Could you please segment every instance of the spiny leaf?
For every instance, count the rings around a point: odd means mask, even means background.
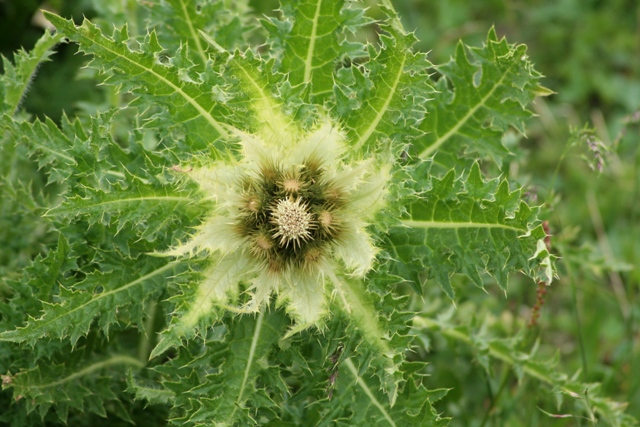
[[[442,396],[442,392],[427,391],[423,386],[416,386],[413,380],[408,381],[393,407],[379,393],[380,385],[363,370],[361,371],[353,359],[346,359],[341,366],[335,393],[325,416],[317,425],[328,425],[332,421],[338,421],[335,425],[346,426],[375,425],[397,427],[405,425],[412,425],[429,427],[444,426],[448,425],[448,420],[440,417],[430,403]],[[340,407],[340,419],[335,416]]]
[[[51,34],[47,30],[36,43],[32,50],[28,52],[21,50],[14,55],[14,64],[2,56],[4,73],[0,78],[0,114],[5,113],[12,115],[17,111],[21,103],[40,64],[48,60],[53,53],[52,48],[62,39],[62,35],[58,34]]]
[[[90,140],[86,131],[79,121],[72,122],[64,115],[61,121],[61,127],[48,118],[43,122],[37,119],[33,122],[15,122],[11,124],[10,130],[17,140],[23,143],[27,148],[28,154],[36,160],[40,168],[44,168],[49,178],[49,183],[64,183],[73,175],[88,169],[96,172],[95,162],[86,163],[79,167],[79,163],[84,163],[83,160],[89,157],[97,158],[94,153],[98,146],[89,146]],[[102,115],[103,123],[111,119],[116,111],[112,111]],[[96,123],[101,119],[95,119]]]
[[[168,126],[174,137],[182,139],[194,150],[206,148],[219,137],[225,137],[229,134],[225,118],[229,113],[222,103],[217,101],[213,90],[220,82],[214,70],[209,70],[196,76],[190,72],[192,64],[185,52],[186,47],[178,47],[171,56],[159,43],[155,32],[150,33],[145,41],[136,52],[129,47],[130,40],[126,27],[116,30],[111,38],[104,36],[96,26],[86,19],[81,26],[77,26],[71,21],[45,11],[46,16],[62,34],[79,43],[83,52],[93,55],[95,59],[89,64],[109,76],[106,81],[122,92],[131,92],[139,98],[131,105],[147,106],[160,103],[165,107],[148,125],[155,127]],[[188,133],[183,127],[188,125]]]
[[[7,386],[11,387],[16,400],[25,400],[27,413],[37,410],[42,420],[53,405],[60,420],[66,423],[68,414],[70,410],[86,411],[106,417],[105,403],[113,402],[118,400],[118,396],[113,389],[114,381],[112,375],[103,375],[104,371],[112,370],[116,366],[131,366],[139,369],[144,366],[140,361],[127,355],[114,355],[91,360],[84,360],[81,351],[60,364],[48,362],[40,364],[34,368],[22,371],[6,379],[3,388]]]
[[[134,394],[136,400],[143,400],[153,405],[158,404],[170,404],[175,398],[175,393],[170,390],[161,388],[159,384],[155,384],[148,381],[144,382],[134,376],[134,372],[130,369],[127,376],[127,384],[128,386],[127,391]]]
[[[454,325],[446,321],[438,321],[422,316],[417,316],[414,323],[417,327],[436,331],[447,337],[471,346],[480,354],[485,354],[494,359],[507,363],[513,369],[520,380],[527,376],[542,382],[544,387],[550,387],[554,390],[575,400],[576,405],[572,405],[573,409],[589,413],[593,411],[605,420],[608,425],[622,427],[630,427],[637,426],[637,420],[625,413],[626,404],[614,401],[600,395],[599,384],[590,384],[584,383],[563,373],[557,369],[558,358],[543,359],[535,355],[535,349],[529,353],[522,351],[522,341],[525,334],[519,334],[512,338],[499,338],[488,335],[485,327],[473,328],[468,325]],[[482,365],[488,370],[489,366],[488,361]]]
[[[63,115],[60,129],[52,120],[15,123],[10,128],[13,134],[23,142],[31,156],[36,158],[39,165],[49,176],[49,182],[64,183],[67,191],[71,193],[59,205],[47,210],[46,216],[65,224],[78,218],[86,219],[90,227],[99,224],[107,227],[115,223],[118,233],[130,224],[139,231],[138,237],[150,240],[159,240],[173,222],[185,222],[184,214],[195,208],[199,212],[188,189],[167,185],[176,180],[167,167],[177,160],[168,150],[159,151],[153,147],[146,147],[144,133],[134,133],[128,143],[115,142],[111,134],[110,124],[118,110],[111,110],[91,118],[88,124],[83,126],[79,120],[71,121]],[[163,219],[154,222],[153,217]]]
[[[265,405],[270,399],[262,389],[256,382],[264,370],[269,368],[269,355],[272,348],[281,337],[286,325],[286,320],[281,311],[273,311],[252,316],[247,315],[238,317],[228,325],[229,331],[224,344],[214,342],[210,344],[213,348],[208,353],[194,359],[183,370],[188,379],[178,380],[171,374],[164,383],[165,387],[175,393],[175,411],[172,417],[172,422],[179,425],[192,426],[214,425],[218,426],[247,425],[259,425],[251,415],[256,404]],[[216,373],[210,373],[210,366],[217,366]],[[161,372],[170,372],[162,367]]]
[[[20,281],[7,281],[13,292],[9,301],[0,305],[0,312],[2,316],[1,326],[5,329],[12,328],[16,325],[24,322],[27,315],[35,316],[41,311],[43,302],[51,302],[53,290],[60,284],[68,284],[68,271],[77,269],[77,256],[71,252],[68,240],[60,234],[57,248],[50,250],[46,257],[38,255],[25,270]]]
[[[337,111],[344,117],[349,136],[355,150],[370,149],[388,145],[389,142],[402,146],[422,133],[416,128],[423,119],[426,112],[425,104],[432,89],[426,71],[431,64],[427,61],[425,54],[414,53],[410,50],[415,40],[414,36],[405,34],[392,25],[382,25],[381,29],[387,34],[380,34],[381,45],[379,52],[375,52],[374,47],[369,45],[368,53],[371,60],[361,67],[353,66],[340,70],[337,75],[336,99],[341,102],[337,104]]]
[[[291,132],[292,121],[284,114],[282,101],[276,98],[272,90],[286,77],[279,73],[269,72],[273,65],[254,55],[250,50],[242,54],[236,53],[229,62],[229,78],[237,80],[237,87],[239,95],[236,101],[246,104],[246,109],[251,118],[245,117],[246,125],[251,123],[251,128],[263,131],[267,128],[269,133],[279,136],[283,133]]]
[[[247,0],[237,1],[207,0],[203,1],[185,0],[169,0],[160,2],[146,2],[141,4],[151,12],[149,23],[156,28],[161,43],[170,46],[189,45],[189,58],[202,70],[209,60],[209,40],[215,42],[215,46],[230,51],[245,44],[244,35],[253,28],[245,17],[249,7]],[[170,27],[173,31],[165,31],[158,27]],[[207,35],[205,39],[202,34]]]
[[[440,179],[433,177],[419,200],[408,207],[410,218],[401,221],[404,227],[395,227],[390,230],[391,256],[398,260],[397,272],[404,277],[420,283],[426,278],[435,278],[450,298],[454,299],[454,291],[450,284],[450,275],[454,273],[464,274],[480,287],[484,287],[481,273],[486,272],[492,275],[502,289],[506,290],[509,272],[521,271],[538,281],[551,282],[553,274],[551,264],[552,258],[544,244],[545,233],[541,225],[537,225],[536,211],[522,201],[520,190],[510,191],[508,182],[495,180],[484,181],[477,162],[466,177],[456,178],[453,169]],[[422,174],[428,173],[418,168],[415,172]]]
[[[0,341],[23,342],[33,346],[42,338],[55,339],[68,338],[74,345],[80,337],[88,333],[93,321],[97,316],[99,327],[107,331],[111,324],[116,323],[118,310],[124,307],[140,306],[150,299],[159,295],[168,277],[175,275],[179,262],[167,263],[156,258],[142,257],[127,271],[116,271],[105,267],[105,271],[97,271],[89,275],[78,286],[82,289],[70,289],[60,286],[59,302],[45,304],[42,316],[37,319],[31,318],[23,328],[0,332]]]
[[[387,275],[381,272],[371,273],[368,281],[370,290],[361,282],[350,280],[344,280],[342,285],[349,311],[343,314],[346,316],[345,322],[352,325],[347,327],[346,334],[363,340],[358,347],[358,353],[366,354],[367,364],[370,375],[376,375],[380,384],[380,390],[386,394],[388,401],[392,407],[397,399],[399,390],[404,382],[402,371],[399,366],[404,362],[406,350],[410,344],[412,338],[409,334],[409,327],[413,314],[402,311],[407,298],[396,297],[389,292],[389,288],[398,282],[399,278]],[[336,311],[345,309],[336,304]]]
[[[510,125],[521,131],[532,96],[543,91],[521,47],[514,47],[490,34],[485,48],[467,50],[461,45],[454,61],[439,67],[438,95],[433,93],[426,55],[411,51],[415,38],[405,32],[389,1],[383,0],[383,19],[375,26],[380,43],[365,46],[350,35],[372,21],[350,0],[284,0],[281,19],[267,19],[262,23],[271,35],[264,48],[245,45],[252,17],[244,14],[248,1],[215,0],[143,2],[153,21],[146,37],[129,36],[126,26],[108,36],[87,20],[80,26],[47,12],[50,22],[94,58],[92,66],[123,95],[111,109],[87,119],[19,122],[4,114],[2,123],[62,191],[60,202],[52,203],[44,221],[62,232],[57,249],[34,261],[3,312],[0,340],[19,344],[1,346],[0,363],[7,350],[14,366],[27,366],[14,379],[43,414],[54,403],[65,420],[68,411],[104,413],[103,404],[113,402],[113,382],[102,381],[102,370],[129,365],[137,369],[142,363],[125,355],[75,360],[84,343],[101,336],[109,353],[132,341],[136,328],[148,332],[148,341],[138,343],[142,360],[159,333],[160,339],[152,354],[154,367],[129,375],[128,388],[137,398],[168,409],[173,425],[349,425],[447,425],[432,406],[444,390],[427,391],[419,376],[425,364],[405,362],[414,337],[411,320],[415,312],[404,292],[405,280],[435,277],[453,299],[450,276],[460,272],[482,287],[484,273],[492,274],[504,289],[510,272],[521,270],[537,280],[550,281],[554,271],[536,211],[523,202],[521,191],[512,191],[507,180],[485,180],[477,164],[456,156],[465,149],[474,157],[492,155],[499,161],[507,152],[498,141]],[[315,125],[321,116],[342,128],[357,158],[392,147],[394,155],[413,143],[421,155],[445,167],[446,173],[433,174],[426,163],[413,163],[405,150],[388,196],[394,218],[372,223],[370,228],[385,238],[378,263],[363,282],[347,276],[342,295],[329,303],[326,326],[282,338],[291,321],[283,311],[269,306],[254,317],[214,304],[212,286],[233,278],[246,290],[242,275],[247,269],[239,258],[230,258],[207,283],[201,283],[200,268],[221,259],[192,257],[180,263],[149,255],[184,237],[212,205],[170,172],[186,160],[211,164],[212,158],[228,160],[236,154],[232,139],[239,130],[282,139]],[[548,366],[525,362],[511,342],[490,341],[485,349],[497,357],[512,357],[516,371],[540,377]],[[30,360],[21,358],[29,345],[35,346]],[[105,387],[92,397],[84,387]],[[25,306],[30,317],[20,316],[18,303]],[[63,365],[53,356],[72,355]],[[159,320],[145,310],[156,306]],[[425,117],[431,96],[438,99]],[[57,384],[63,390],[57,397],[52,391]],[[242,301],[246,293],[232,296]]]
[[[172,222],[178,221],[180,217],[173,215],[178,205],[194,203],[192,199],[186,194],[175,193],[168,189],[160,189],[140,188],[131,191],[116,193],[100,191],[94,191],[87,195],[70,197],[60,205],[49,210],[46,215],[55,217],[59,220],[67,220],[80,216],[87,217],[90,224],[101,223],[106,226],[115,222],[119,231],[129,223],[140,230],[140,237],[154,241],[158,234]],[[154,216],[161,217],[164,221],[149,221]]]
[[[281,57],[278,69],[288,73],[289,81],[293,87],[301,84],[310,85],[308,100],[320,105],[331,97],[334,84],[334,73],[340,61],[351,60],[365,55],[362,45],[347,41],[348,36],[370,22],[356,6],[355,2],[347,1],[306,0],[302,2],[284,1],[281,7],[282,19],[268,18],[264,23],[265,28],[270,32],[273,52],[276,57]]]
[[[524,134],[524,121],[533,114],[526,109],[535,96],[548,95],[550,91],[539,85],[538,81],[542,76],[536,71],[526,55],[526,45],[509,45],[505,39],[498,40],[494,28],[488,34],[486,44],[481,48],[467,48],[460,42],[457,47],[455,57],[448,63],[435,68],[442,76],[436,84],[436,93],[429,113],[420,128],[427,134],[415,143],[415,149],[421,159],[435,156],[435,161],[448,169],[460,163],[460,155],[469,160],[468,164],[478,157],[490,157],[499,164],[510,154],[501,141],[504,132],[511,127]]]

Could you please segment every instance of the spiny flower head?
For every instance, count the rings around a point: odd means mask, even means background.
[[[273,294],[302,325],[316,324],[326,310],[327,295],[340,290],[340,277],[363,277],[372,267],[377,251],[366,229],[367,222],[385,203],[389,167],[373,158],[347,162],[344,135],[327,119],[309,132],[281,132],[254,134],[238,132],[241,159],[230,159],[185,172],[199,185],[203,197],[212,199],[215,206],[210,215],[197,229],[190,241],[172,248],[167,255],[182,256],[204,251],[214,260],[196,296],[205,300],[198,303],[197,310],[206,310],[218,305],[227,306],[245,283],[251,300],[239,310],[250,312],[259,310]],[[196,319],[206,313],[190,313],[191,318]]]
[[[315,228],[314,215],[309,210],[306,202],[302,202],[300,197],[294,201],[292,198],[277,200],[276,206],[272,207],[270,214],[272,222],[277,226],[273,238],[279,239],[279,246],[284,247],[291,244],[294,246],[301,246],[303,242],[310,240],[312,236],[311,231]]]

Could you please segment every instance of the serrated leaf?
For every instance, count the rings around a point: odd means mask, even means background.
[[[449,297],[454,300],[454,291],[450,283],[450,276],[455,273],[465,274],[481,289],[484,285],[481,273],[491,274],[502,289],[506,290],[509,274],[514,271],[521,271],[538,281],[542,280],[549,284],[552,279],[551,256],[545,248],[541,248],[546,234],[536,219],[537,209],[532,209],[523,201],[519,190],[511,191],[506,181],[490,180],[485,182],[478,166],[476,162],[467,176],[457,178],[453,169],[440,179],[432,177],[419,201],[411,204],[408,209],[410,218],[401,221],[404,227],[395,227],[390,230],[391,256],[400,261],[397,272],[404,277],[421,283],[427,278],[435,278]]]
[[[151,25],[157,28],[160,42],[169,46],[179,46],[183,44],[190,46],[189,55],[190,59],[202,69],[209,60],[209,44],[207,40],[213,40],[218,47],[230,51],[244,43],[244,36],[251,28],[244,16],[249,9],[248,0],[237,1],[207,0],[203,1],[185,0],[166,0],[168,1],[142,3],[151,13],[149,20]],[[169,26],[173,31],[162,31],[159,26]],[[202,34],[206,35],[206,40]]]
[[[229,60],[229,77],[238,81],[237,87],[242,94],[240,101],[247,104],[249,113],[254,119],[251,127],[266,135],[279,137],[293,132],[291,119],[284,114],[282,101],[277,99],[271,90],[280,81],[284,79],[284,75],[277,73],[270,73],[266,72],[273,66],[256,56],[250,50],[243,54],[237,53]],[[246,123],[250,122],[246,116]]]
[[[77,269],[77,256],[70,251],[70,247],[66,238],[60,234],[58,241],[58,247],[52,250],[44,257],[39,255],[25,268],[21,281],[7,281],[14,293],[11,299],[5,303],[0,304],[0,311],[2,318],[3,329],[8,329],[23,322],[27,315],[35,316],[41,311],[43,302],[49,302],[52,298],[52,293],[56,286],[63,283],[67,283],[67,278],[64,277],[68,271]]]
[[[59,339],[68,338],[74,345],[80,337],[87,334],[95,318],[98,317],[98,324],[103,330],[108,330],[109,326],[117,322],[117,311],[125,307],[142,305],[150,298],[157,297],[162,289],[167,278],[176,273],[177,262],[167,263],[156,258],[144,257],[131,266],[131,271],[115,271],[111,270],[97,271],[91,274],[78,285],[84,289],[70,289],[60,286],[59,303],[45,303],[42,316],[36,319],[32,317],[23,328],[0,332],[0,341],[24,342],[33,347],[40,339]]]
[[[331,402],[331,407],[324,418],[317,424],[324,426],[334,421],[335,425],[346,426],[387,425],[395,427],[406,425],[425,426],[448,426],[448,419],[442,419],[431,405],[431,393],[421,386],[417,386],[412,380],[408,381],[398,398],[397,402],[392,406],[380,396],[375,378],[368,377],[365,372],[361,372],[352,359],[346,359],[341,366],[335,395]],[[343,409],[342,417],[336,419],[332,419],[336,414],[336,407]],[[440,393],[435,393],[434,401],[438,399]]]
[[[59,34],[55,34],[45,31],[41,38],[37,41],[33,49],[28,52],[21,50],[14,55],[14,65],[4,57],[2,57],[4,72],[0,77],[0,114],[5,113],[12,115],[18,110],[23,99],[40,64],[48,60],[53,53],[52,49],[63,37]]]
[[[67,180],[77,165],[77,161],[74,155],[79,155],[78,151],[73,152],[75,135],[71,135],[61,130],[51,119],[46,118],[44,122],[37,120],[32,123],[26,122],[12,123],[10,129],[15,136],[17,140],[22,141],[27,148],[29,155],[35,157],[40,168],[46,166],[49,173],[49,183],[60,183]],[[63,117],[63,121],[66,121],[66,117]]]
[[[401,366],[404,360],[406,350],[412,338],[408,334],[409,325],[413,314],[402,311],[404,299],[393,295],[384,287],[397,283],[397,277],[386,277],[381,273],[369,276],[369,289],[361,282],[350,280],[344,280],[342,286],[348,311],[336,304],[336,310],[346,311],[348,322],[352,325],[346,333],[353,336],[362,336],[363,341],[359,344],[358,352],[363,355],[370,375],[378,377],[381,391],[386,394],[386,399],[391,406],[395,405],[401,385],[404,381]]]
[[[238,317],[228,324],[229,330],[224,343],[211,342],[212,351],[195,358],[183,370],[182,375],[188,375],[183,379],[168,377],[163,386],[175,393],[176,397],[172,422],[179,425],[192,426],[214,425],[220,427],[238,424],[245,425],[258,425],[251,415],[256,408],[267,403],[269,398],[256,382],[262,372],[269,367],[270,362],[268,356],[272,348],[279,340],[287,323],[282,312],[276,310],[254,316],[246,315]],[[216,373],[207,372],[212,365],[216,367]],[[163,368],[161,371],[173,372]],[[206,367],[204,372],[196,373]]]
[[[131,225],[138,233],[137,237],[150,241],[161,241],[164,233],[171,229],[171,224],[189,222],[184,215],[197,214],[200,210],[188,189],[170,184],[177,180],[167,169],[176,160],[170,152],[156,150],[152,147],[145,147],[145,133],[134,133],[127,144],[114,141],[111,135],[111,124],[118,110],[111,110],[91,118],[88,125],[82,125],[79,120],[71,121],[63,115],[60,128],[51,120],[13,123],[9,129],[48,175],[50,182],[63,184],[69,195],[45,213],[47,219],[65,225],[82,217],[90,226],[99,225],[106,227],[114,226],[121,240],[126,241],[127,237],[119,232]],[[120,247],[128,254],[128,242]]]
[[[509,45],[504,38],[498,40],[494,28],[489,32],[485,45],[481,48],[468,48],[459,42],[454,58],[448,63],[435,67],[442,76],[436,84],[436,91],[429,113],[420,127],[426,134],[415,143],[415,150],[423,160],[435,156],[435,162],[450,169],[464,159],[470,164],[477,158],[489,157],[499,164],[510,154],[502,142],[502,135],[511,127],[524,134],[524,123],[532,114],[527,108],[535,96],[549,94],[538,82],[542,76],[536,71],[526,55],[526,45]]]
[[[319,105],[331,96],[334,84],[334,72],[339,62],[351,58],[365,55],[360,44],[347,42],[347,34],[356,32],[361,27],[369,22],[360,10],[355,7],[354,2],[346,1],[306,0],[302,2],[284,1],[281,6],[282,20],[270,19],[264,25],[270,31],[274,47],[278,50],[282,49],[281,58],[278,68],[287,71],[291,86],[303,84],[311,86],[308,92],[309,100]]]
[[[140,188],[135,191],[117,193],[97,191],[90,195],[70,197],[60,205],[49,210],[45,215],[55,217],[59,220],[67,220],[80,216],[88,217],[90,223],[100,222],[104,225],[109,225],[115,218],[119,230],[129,223],[139,227],[141,231],[140,237],[153,239],[154,235],[164,228],[168,222],[177,220],[171,216],[178,205],[194,203],[192,199],[183,194],[177,194],[168,189],[160,189],[154,190],[147,188]],[[149,221],[152,217],[159,215],[165,221]]]
[[[0,163],[11,174],[13,159],[28,154],[47,175],[57,196],[39,220],[61,234],[57,247],[42,243],[49,253],[35,258],[20,282],[12,279],[8,302],[0,301],[1,332],[0,365],[20,369],[19,375],[3,375],[29,402],[21,405],[44,416],[53,406],[62,420],[86,413],[101,414],[121,403],[112,377],[123,365],[138,369],[155,343],[149,368],[127,374],[130,399],[146,401],[177,426],[297,426],[446,425],[433,406],[447,390],[427,390],[425,362],[415,360],[413,317],[425,306],[408,296],[407,280],[437,279],[452,299],[451,274],[464,274],[482,288],[488,274],[505,290],[510,272],[519,271],[548,284],[554,274],[553,261],[535,210],[506,179],[485,179],[478,162],[489,156],[499,163],[508,153],[500,141],[509,127],[523,132],[531,98],[544,92],[522,46],[511,46],[490,32],[484,48],[459,47],[454,60],[440,67],[434,94],[426,54],[412,52],[415,36],[406,32],[388,0],[382,0],[381,20],[374,23],[357,2],[348,0],[283,0],[280,18],[262,21],[270,37],[262,45],[264,32],[252,32],[255,19],[247,13],[249,0],[167,0],[140,2],[141,9],[129,8],[133,37],[126,26],[115,29],[110,36],[87,20],[80,26],[50,13],[46,15],[58,30],[94,58],[91,67],[121,95],[109,97],[110,108],[93,116],[28,122],[3,114],[0,128],[9,130],[0,143],[17,141],[21,147]],[[336,278],[309,281],[309,289],[328,287],[326,317],[313,328],[288,330],[296,317],[265,302],[257,316],[242,314],[255,284],[243,279],[265,265],[246,266],[244,249],[231,257],[206,251],[185,254],[185,261],[168,263],[165,257],[151,256],[182,240],[218,206],[231,205],[238,195],[221,191],[208,198],[186,180],[190,166],[211,165],[213,175],[262,142],[292,141],[324,120],[347,140],[348,149],[335,157],[347,165],[340,178],[357,174],[349,162],[380,154],[396,173],[386,187],[384,209],[365,231],[378,237],[378,263],[367,263],[365,281],[341,272],[351,254],[336,263]],[[488,370],[493,357],[511,365],[520,379],[529,376],[564,388],[559,391],[575,399],[581,391],[547,360],[538,360],[517,347],[519,337],[506,339],[485,338],[474,326],[428,326],[474,347],[478,362]],[[590,401],[612,425],[621,424],[622,407],[599,398],[597,386],[586,385],[596,396]],[[25,71],[11,78],[24,90],[37,61],[24,59]],[[216,230],[202,237],[213,248],[225,237]],[[257,135],[256,146],[234,144],[245,134]],[[231,279],[234,285],[228,301],[214,298],[216,291],[227,292]],[[365,259],[374,260],[373,242],[355,239],[370,249]],[[316,211],[308,213],[314,227],[323,226]],[[137,345],[138,360],[120,353]],[[149,19],[145,32],[138,29],[138,18]],[[233,208],[224,225],[237,224]],[[302,283],[294,275],[289,287],[296,290]],[[200,274],[217,261],[215,274]],[[423,158],[414,163],[411,144]],[[91,353],[103,339],[102,355]],[[19,106],[19,90],[10,98]],[[287,306],[284,290],[277,299]],[[265,173],[257,166],[248,175]],[[300,306],[320,299],[305,298]]]
[[[627,405],[600,395],[599,384],[593,384],[585,383],[573,378],[558,370],[558,360],[555,356],[547,360],[535,356],[535,347],[528,353],[522,350],[522,340],[525,334],[521,333],[512,338],[496,338],[466,325],[456,326],[443,321],[438,321],[420,316],[415,319],[416,326],[436,330],[445,336],[472,346],[475,351],[485,354],[491,358],[507,363],[515,372],[520,380],[525,377],[531,377],[543,383],[544,387],[551,387],[555,392],[559,392],[572,398],[575,402],[571,410],[587,414],[595,413],[609,425],[623,427],[632,427],[637,425],[637,420],[624,412]]]
[[[361,68],[354,66],[339,71],[337,75],[336,98],[347,105],[338,104],[338,110],[344,117],[350,140],[355,150],[372,149],[385,146],[390,142],[396,144],[405,144],[422,133],[416,128],[424,118],[426,111],[425,105],[432,90],[426,69],[431,65],[426,59],[426,54],[412,52],[411,47],[415,41],[414,36],[403,32],[393,25],[381,25],[384,33],[380,35],[381,47],[377,53],[373,46],[369,46],[368,53],[371,60]],[[354,99],[358,102],[348,102]]]
[[[139,369],[144,365],[138,360],[126,355],[115,355],[87,360],[76,354],[61,364],[48,362],[40,364],[34,368],[22,371],[12,376],[3,384],[3,388],[12,387],[15,400],[25,400],[27,413],[37,411],[42,420],[53,405],[60,420],[65,423],[70,409],[94,413],[106,417],[105,403],[117,401],[118,397],[113,388],[114,382],[112,376],[103,374],[104,371],[112,370],[114,366],[131,366]]]
[[[112,38],[104,36],[96,26],[86,19],[81,26],[76,26],[73,22],[45,11],[46,16],[60,33],[79,43],[83,52],[93,55],[95,59],[89,64],[109,76],[107,82],[117,87],[119,91],[132,93],[138,97],[136,104],[145,105],[161,103],[165,109],[148,126],[167,126],[175,131],[175,136],[182,137],[193,150],[206,148],[219,137],[226,137],[229,133],[225,118],[229,113],[223,104],[216,101],[215,95],[212,91],[217,83],[215,72],[211,70],[193,77],[189,70],[192,64],[184,52],[185,47],[179,48],[170,56],[159,43],[156,34],[152,31],[138,50],[132,51],[126,27],[115,30]],[[188,123],[188,132],[180,128]]]
[[[155,384],[147,384],[143,383],[134,376],[133,370],[130,369],[127,376],[127,384],[128,386],[127,391],[134,393],[136,400],[144,400],[151,404],[168,404],[175,398],[175,394],[170,390],[164,389]]]

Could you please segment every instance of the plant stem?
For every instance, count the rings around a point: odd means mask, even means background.
[[[583,379],[587,382],[589,378],[588,371],[588,366],[585,347],[582,327],[582,323],[579,310],[577,291],[574,275],[570,262],[568,260],[565,264],[567,271],[567,275],[572,291],[572,299],[577,331],[577,335],[579,346],[582,364]]]

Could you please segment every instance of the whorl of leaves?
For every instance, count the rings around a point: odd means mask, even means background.
[[[246,2],[169,0],[143,3],[151,26],[144,36],[130,35],[127,24],[107,34],[88,19],[80,24],[45,11],[57,34],[44,36],[31,52],[16,55],[13,63],[6,60],[0,83],[2,201],[0,224],[9,224],[21,205],[49,235],[40,254],[28,260],[6,261],[8,294],[0,294],[0,365],[5,393],[0,396],[0,421],[14,425],[63,423],[86,412],[131,421],[138,401],[165,414],[172,425],[190,426],[273,425],[381,425],[444,426],[449,422],[433,406],[447,391],[428,389],[423,362],[406,360],[416,334],[415,311],[403,289],[438,282],[453,300],[452,274],[466,275],[475,286],[484,286],[483,273],[489,273],[504,290],[510,273],[520,271],[535,280],[552,281],[554,259],[547,251],[537,213],[506,180],[484,178],[477,161],[489,156],[499,163],[508,153],[499,140],[509,127],[523,132],[532,96],[545,93],[522,47],[510,45],[491,30],[483,48],[459,46],[452,62],[434,68],[423,53],[413,52],[414,36],[405,31],[388,1],[383,1],[383,19],[375,22],[357,2],[346,0],[283,0],[277,17],[259,21],[250,15]],[[174,332],[172,326],[190,304],[207,262],[202,258],[174,261],[156,255],[187,235],[206,216],[208,204],[199,200],[197,189],[177,175],[181,163],[204,157],[210,161],[236,156],[234,133],[259,131],[276,114],[305,130],[326,115],[341,127],[355,156],[386,151],[398,156],[390,218],[370,227],[379,239],[379,263],[365,281],[346,280],[345,292],[351,311],[333,299],[324,326],[286,335],[293,322],[275,303],[256,314],[240,314],[221,306],[190,330]],[[37,68],[63,36],[92,58],[89,66],[118,97],[116,105],[93,115],[64,118],[60,121],[30,119],[19,107]],[[34,163],[57,193],[41,198],[21,189],[13,170],[17,160]],[[610,401],[602,400],[611,425],[632,425]],[[249,46],[261,25],[268,37],[264,46]],[[0,231],[9,241],[33,229],[22,225],[14,231]],[[375,30],[375,43],[361,43],[363,34]],[[495,346],[495,355],[516,352]]]

